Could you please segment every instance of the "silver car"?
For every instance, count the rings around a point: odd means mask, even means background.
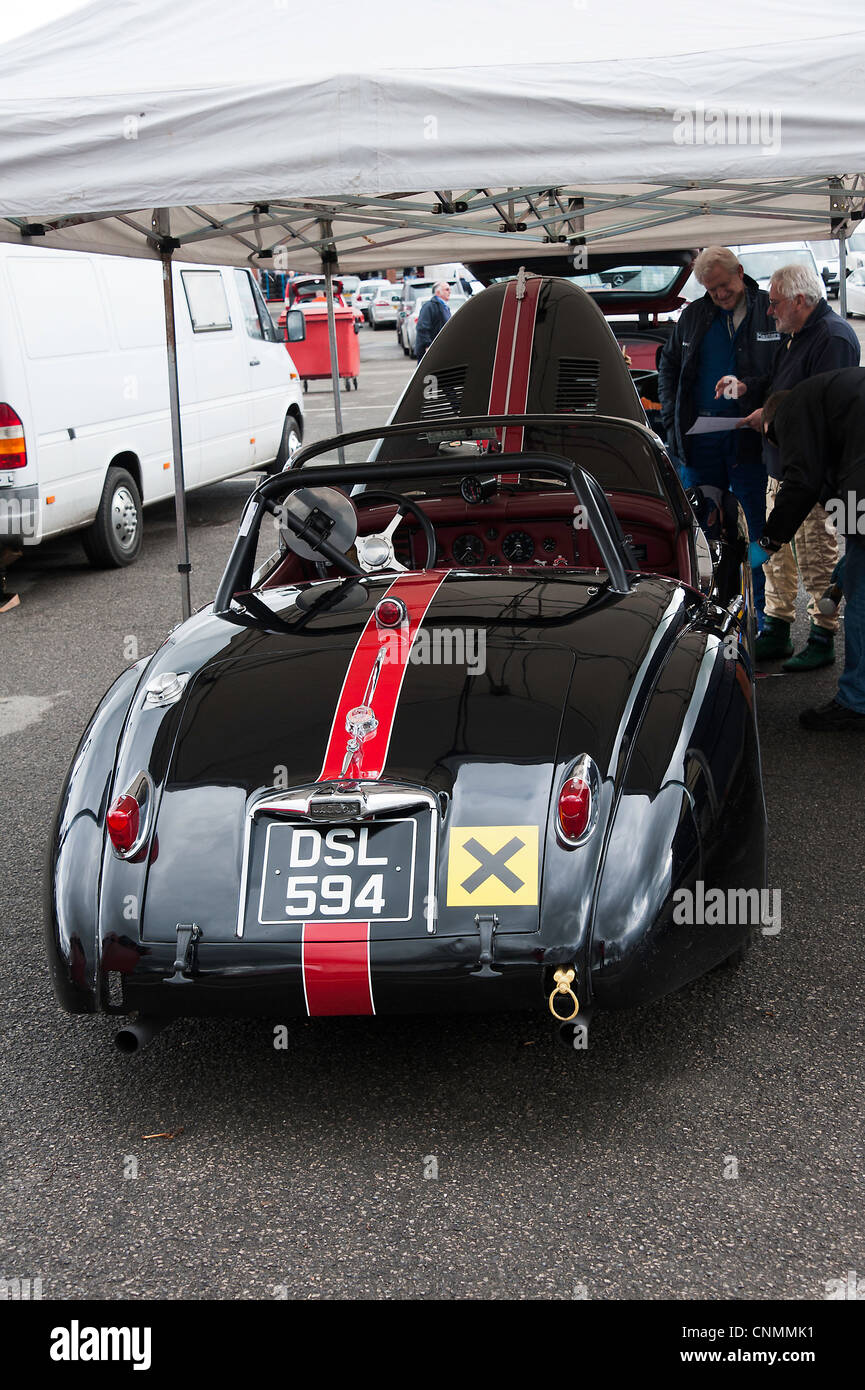
[[[403,321],[402,330],[404,340],[407,340],[408,345],[406,350],[413,359],[417,356],[416,345],[418,316],[422,305],[432,297],[431,289],[416,300],[412,310]],[[458,294],[452,291],[448,303],[452,317],[466,301],[469,296]]]
[[[391,282],[380,279],[371,279],[369,280],[361,281],[354,295],[353,306],[361,309],[365,319],[368,319],[369,304],[382,287],[390,288]]]
[[[385,286],[381,287],[369,302],[367,309],[367,317],[373,331],[386,326],[395,326],[397,317],[402,288],[401,284],[389,283]]]

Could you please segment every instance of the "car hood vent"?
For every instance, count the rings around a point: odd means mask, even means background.
[[[429,381],[425,379],[421,415],[421,420],[440,420],[460,415],[467,370],[465,365],[442,368],[438,372],[429,374]]]
[[[600,361],[592,359],[560,358],[556,397],[556,410],[565,412],[592,413],[597,412],[600,369]]]

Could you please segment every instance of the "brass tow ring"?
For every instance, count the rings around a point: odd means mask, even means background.
[[[571,968],[566,970],[561,968],[555,971],[553,977],[556,983],[556,987],[552,992],[548,1001],[551,1014],[560,1022],[567,1022],[576,1017],[579,1011],[579,1001],[570,986],[575,977],[575,970]],[[555,1001],[559,995],[569,996],[573,1003],[573,1011],[566,1016],[559,1014],[555,1006]]]

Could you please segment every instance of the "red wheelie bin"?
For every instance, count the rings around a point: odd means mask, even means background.
[[[286,335],[286,345],[306,391],[310,380],[331,380],[331,370],[327,310],[326,302],[316,300],[295,306],[303,311],[306,329],[306,338],[299,342],[288,343]],[[339,377],[346,382],[346,390],[357,389],[360,356],[358,338],[354,328],[354,316],[351,308],[334,306]]]

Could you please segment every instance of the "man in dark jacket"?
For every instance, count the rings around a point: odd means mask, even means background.
[[[777,553],[794,535],[817,503],[822,503],[847,541],[842,583],[845,600],[845,666],[836,697],[824,706],[802,712],[800,722],[808,729],[865,731],[865,368],[854,367],[817,374],[790,390],[771,395],[763,410],[762,429],[779,450],[781,478],[774,505],[752,560]]]
[[[708,486],[730,490],[742,503],[752,540],[761,534],[765,521],[766,472],[759,441],[749,430],[734,430],[689,434],[699,415],[743,418],[763,403],[770,370],[781,336],[769,314],[769,297],[744,271],[736,256],[727,247],[711,246],[702,251],[694,263],[694,275],[708,293],[684,308],[672,334],[663,347],[658,364],[659,393],[666,440],[685,487]],[[762,622],[764,575],[759,566],[753,573],[755,605]]]
[[[418,317],[416,337],[416,357],[420,360],[438,333],[450,317],[448,302],[450,295],[450,286],[445,282],[439,282],[435,285],[433,295],[422,304]]]
[[[837,537],[820,502],[805,518],[791,545],[782,547],[766,566],[765,626],[754,647],[759,662],[787,657],[781,669],[793,673],[810,671],[835,662],[834,639],[838,618],[822,613],[818,605],[838,561]],[[822,298],[820,281],[812,268],[795,262],[775,271],[770,282],[770,310],[778,327],[785,336],[774,363],[766,394],[787,390],[816,375],[858,365],[861,351],[856,333]],[[790,637],[800,577],[808,598],[809,636],[805,647],[794,655]],[[764,454],[768,473],[767,510],[771,512],[780,484],[780,461],[777,449],[765,441]],[[758,408],[745,421],[760,432],[761,413]]]

